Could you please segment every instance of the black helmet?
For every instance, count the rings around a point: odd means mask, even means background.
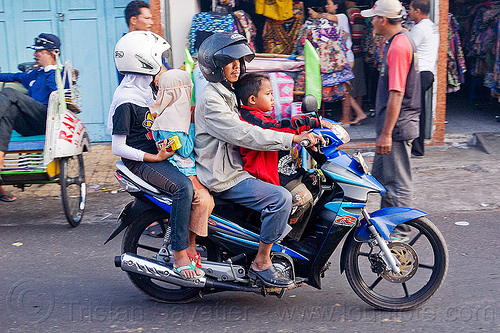
[[[204,40],[199,49],[198,58],[198,62],[201,70],[205,78],[211,82],[220,82],[224,80],[223,68],[230,63],[238,59],[244,59],[240,63],[240,69],[242,75],[245,71],[245,61],[250,62],[256,56],[248,44],[246,38],[238,33],[220,32],[221,33],[216,33]]]

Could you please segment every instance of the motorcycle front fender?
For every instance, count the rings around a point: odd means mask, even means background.
[[[417,209],[402,207],[388,207],[375,211],[370,214],[370,220],[380,234],[385,240],[390,241],[390,235],[396,226],[402,223],[427,215],[428,214]],[[356,229],[355,236],[356,239],[361,241],[370,239],[370,232],[366,220],[362,219],[360,222],[360,226]]]
[[[370,214],[370,218],[372,223],[380,234],[385,240],[390,241],[390,234],[397,225],[426,215],[428,214],[420,210],[401,207],[390,207],[388,208],[380,209]],[[362,219],[359,226],[351,231],[346,238],[342,249],[340,261],[340,268],[342,274],[345,269],[349,253],[354,245],[358,242],[361,242],[370,239],[370,232],[365,219]]]
[[[104,244],[106,244],[113,239],[125,229],[139,216],[147,211],[152,209],[151,205],[148,204],[140,200],[136,199],[135,200],[127,204],[120,214],[117,220],[121,223],[118,226],[109,237]]]

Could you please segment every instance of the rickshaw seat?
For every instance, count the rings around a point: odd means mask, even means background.
[[[10,143],[9,141],[8,151],[23,151],[42,150],[44,149],[45,141],[45,135],[23,136],[15,131],[12,132]]]

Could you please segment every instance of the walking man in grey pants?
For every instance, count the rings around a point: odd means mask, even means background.
[[[420,79],[417,63],[416,48],[409,33],[401,24],[404,11],[401,3],[397,0],[378,0],[372,9],[362,11],[361,14],[365,17],[373,17],[372,24],[376,33],[385,36],[388,41],[384,50],[384,57],[379,77],[376,101],[376,129],[377,133],[376,150],[372,173],[384,186],[387,192],[382,195],[381,207],[401,206],[412,207],[412,192],[410,159],[411,143],[419,134],[420,94],[421,96]]]

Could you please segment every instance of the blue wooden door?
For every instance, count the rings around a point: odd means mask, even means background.
[[[34,38],[41,32],[50,32],[57,33],[58,28],[55,13],[55,0],[30,0],[18,1],[0,0],[0,32],[2,39],[0,43],[0,65],[3,72],[12,72],[17,71],[17,64],[21,62],[33,61],[33,50],[25,47],[33,44]]]
[[[109,139],[109,134],[106,129],[108,110],[110,102],[112,73],[110,69],[111,53],[108,49],[107,36],[107,30],[105,1],[73,0],[60,0],[58,5],[59,27],[59,35],[64,44],[62,49],[64,59],[70,59],[73,65],[79,72],[78,84],[82,97],[82,112],[78,117],[84,122],[92,141],[105,141]]]
[[[130,0],[0,0],[0,62],[0,69],[5,72],[17,72],[17,64],[26,61],[33,61],[33,50],[26,49],[26,45],[31,45],[35,36],[42,32],[54,33],[60,37],[62,42],[61,53],[62,61],[69,59],[80,74],[78,81],[82,98],[82,113],[78,116],[86,125],[92,142],[109,141],[110,135],[106,129],[108,111],[114,90],[117,85],[117,76],[112,56],[115,42],[128,30],[124,19],[124,8]]]
[[[9,14],[13,12],[11,1],[0,0],[0,68],[1,71],[8,72],[15,68],[14,64],[17,59],[17,54],[15,42],[15,38],[10,37],[15,34],[14,24],[12,16]]]

